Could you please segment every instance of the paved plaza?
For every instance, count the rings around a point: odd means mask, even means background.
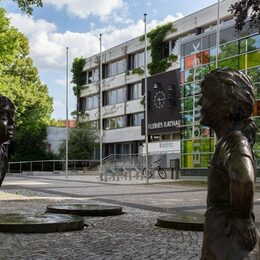
[[[202,241],[202,232],[180,231],[156,227],[155,225],[157,217],[174,213],[188,212],[205,213],[206,188],[176,185],[170,180],[161,181],[151,180],[152,184],[145,184],[145,180],[139,181],[117,181],[101,182],[97,176],[76,175],[68,176],[25,176],[8,176],[4,182],[0,192],[0,204],[2,213],[13,213],[44,212],[47,205],[58,203],[97,203],[118,205],[123,207],[124,215],[105,217],[85,217],[86,226],[83,230],[70,232],[35,234],[18,234],[0,233],[0,246],[1,250],[0,259],[135,259],[199,259]],[[260,193],[255,192],[255,206],[256,220],[260,223]]]

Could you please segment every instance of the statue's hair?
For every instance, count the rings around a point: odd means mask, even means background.
[[[0,96],[0,109],[5,106],[8,105],[9,105],[14,111],[15,107],[13,103],[8,97],[4,96]]]
[[[212,71],[204,77],[201,83],[201,88],[205,87],[206,85],[211,88],[217,88],[217,92],[223,103],[225,111],[228,111],[229,115],[229,119],[233,121],[241,122],[241,130],[246,136],[253,145],[255,138],[256,130],[256,126],[254,122],[251,118],[254,106],[255,98],[254,93],[254,89],[253,84],[249,77],[243,73],[237,70],[228,68],[222,69],[216,69]]]

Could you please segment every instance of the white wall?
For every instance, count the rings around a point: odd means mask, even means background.
[[[180,153],[180,141],[178,140],[176,141],[170,141],[152,142],[148,143],[148,152],[151,153],[169,153],[167,152],[176,153]],[[146,147],[144,143],[143,146],[143,153],[146,153]]]
[[[135,126],[131,127],[124,128],[118,129],[116,129],[104,131],[104,135],[103,142],[106,143],[126,142],[131,141],[140,140],[144,140],[144,136],[141,135],[141,131],[140,126]]]
[[[52,152],[57,153],[58,153],[59,148],[63,141],[64,140],[66,139],[66,128],[64,127],[47,127],[47,142],[50,146]]]

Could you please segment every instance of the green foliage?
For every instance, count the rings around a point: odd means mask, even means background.
[[[52,111],[52,99],[49,95],[47,86],[41,83],[38,74],[37,68],[33,66],[33,62],[29,56],[29,50],[28,39],[14,28],[10,26],[10,23],[6,16],[4,9],[0,8],[0,94],[7,96],[14,102],[16,109],[15,114],[16,118],[15,120],[16,128],[14,138],[15,155],[10,159],[15,160],[22,158],[29,161],[35,153],[29,151],[26,136],[29,140],[34,140],[33,146],[36,146],[36,139],[40,142],[44,142],[43,139],[37,139],[40,137],[45,138],[45,136],[39,133],[46,130],[46,126],[49,122]],[[40,146],[43,155],[45,152],[47,147]],[[38,136],[35,140],[33,135]],[[19,150],[22,154],[17,154]]]
[[[76,96],[77,100],[76,119],[77,123],[79,121],[80,113],[79,105],[80,101],[80,96],[82,91],[85,87],[84,86],[86,83],[86,75],[84,71],[83,70],[85,63],[85,59],[81,57],[79,58],[75,58],[73,62],[71,71],[72,73],[72,80],[71,82],[75,84],[73,87],[74,95]]]
[[[255,27],[256,28],[260,31],[260,0],[241,0],[236,2],[230,6],[229,10],[235,17],[235,29],[240,32],[243,28],[248,17],[248,14],[250,10],[250,12],[249,17],[250,15],[249,23],[251,28]]]
[[[144,73],[144,69],[143,69],[140,67],[136,68],[135,67],[132,71],[132,74],[137,74],[142,75]]]
[[[166,23],[168,24],[158,26],[154,29],[150,31],[147,35],[149,39],[151,47],[151,52],[152,62],[148,64],[148,68],[150,75],[152,75],[160,73],[165,71],[171,66],[172,62],[176,60],[177,58],[176,56],[172,55],[166,58],[162,58],[163,38],[164,40],[164,38],[168,32],[174,32],[177,30],[174,28],[172,23]]]
[[[93,157],[94,147],[98,144],[95,144],[95,138],[96,140],[95,134],[91,127],[88,123],[78,123],[78,127],[73,129],[70,129],[69,135],[68,146],[68,155],[69,159],[92,159]],[[65,158],[65,151],[66,153],[65,146],[66,148],[65,141],[64,142],[60,147],[59,151],[59,155],[63,158]]]
[[[25,126],[25,125],[21,126],[16,129],[12,144],[11,145],[11,153],[12,151],[11,160],[14,161],[41,160],[56,159],[57,157],[52,153],[48,151],[48,147],[46,141],[47,136],[46,125],[44,124],[38,129],[29,127],[29,125]]]
[[[40,6],[41,8],[43,5],[41,0],[14,0],[12,1],[17,2],[19,8],[27,14],[30,15],[32,15],[33,10],[32,6],[35,5],[38,7]]]
[[[85,59],[82,57],[78,58],[75,58],[73,62],[71,71],[72,73],[72,81],[70,81],[76,85],[80,90],[80,86],[82,89],[82,86],[86,84],[86,75],[84,71],[83,70],[85,63]],[[81,91],[74,91],[74,94],[77,95]]]
[[[140,104],[144,106],[145,104],[145,97],[144,97],[140,100]]]
[[[60,120],[52,119],[51,119],[48,124],[48,126],[56,127],[60,127],[64,126],[64,122]]]

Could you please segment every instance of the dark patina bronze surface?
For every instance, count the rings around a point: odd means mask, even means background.
[[[215,70],[206,75],[201,84],[201,92],[202,96],[200,100],[201,110],[201,124],[212,128],[215,132],[218,141],[216,147],[215,152],[209,164],[208,183],[207,207],[204,230],[202,253],[201,260],[229,259],[260,259],[260,244],[259,234],[255,226],[253,207],[253,202],[255,182],[255,161],[252,148],[255,141],[256,127],[251,117],[254,104],[254,94],[252,82],[247,76],[236,70],[226,68]]]
[[[12,139],[14,127],[14,111],[15,109],[13,104],[10,99],[4,96],[0,96],[0,187],[5,177],[8,167],[8,144],[11,139]]]
[[[73,214],[83,216],[107,216],[118,215],[123,214],[122,209],[122,207],[118,206],[110,205],[92,204],[80,203],[82,204],[77,203],[79,204],[64,204],[52,205],[48,205],[47,208],[46,212],[50,213],[69,214]]]
[[[84,228],[84,220],[82,217],[74,215],[54,214],[39,213],[35,214],[27,214],[12,213],[8,214],[0,214],[0,232],[17,233],[40,233],[61,232],[68,231],[79,230]]]
[[[203,231],[204,224],[205,218],[202,214],[192,213],[194,212],[189,212],[183,213],[179,214],[174,214],[166,216],[158,216],[156,226],[160,227],[169,228],[177,230],[196,231]]]

